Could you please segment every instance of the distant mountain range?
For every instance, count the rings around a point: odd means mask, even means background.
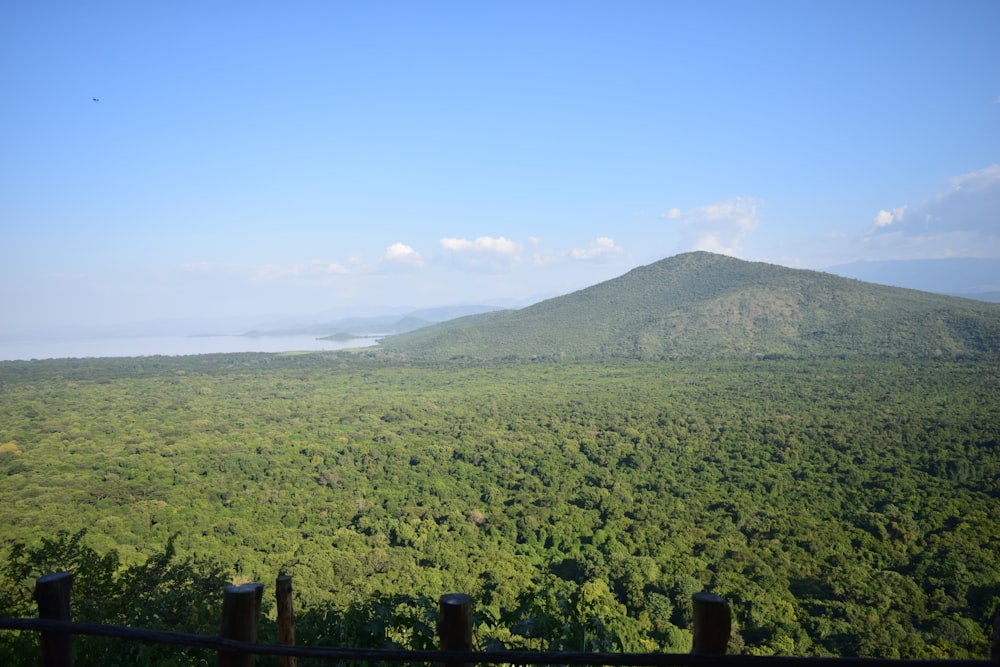
[[[298,334],[308,334],[331,339],[345,339],[404,333],[442,322],[466,316],[500,310],[500,306],[486,305],[455,305],[418,309],[399,309],[400,312],[368,316],[334,317],[317,317],[314,323],[292,323],[282,326],[274,326],[248,331],[242,335],[249,336],[264,336]]]
[[[379,347],[385,352],[436,360],[459,358],[490,359],[627,358],[654,359],[688,358],[933,357],[1000,355],[1000,304],[876,284],[820,272],[789,268],[696,251],[672,257],[633,270],[617,278],[524,308],[467,316],[384,339]]]
[[[921,290],[996,302],[1000,302],[1000,259],[960,258],[937,259],[862,261],[828,267],[826,271],[838,275],[880,284]]]

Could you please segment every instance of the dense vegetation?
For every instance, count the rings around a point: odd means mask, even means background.
[[[217,632],[214,590],[222,576],[271,584],[279,571],[294,575],[302,642],[418,645],[433,633],[425,618],[440,593],[462,591],[476,597],[480,646],[688,651],[691,594],[704,588],[729,598],[737,620],[732,649],[760,654],[985,657],[988,617],[1000,597],[1000,369],[995,363],[950,361],[810,361],[478,363],[425,364],[326,352],[303,355],[220,355],[0,363],[0,524],[3,540],[0,614],[29,613],[32,577],[64,565],[92,572],[83,579],[110,583],[79,588],[78,617]],[[7,658],[31,639],[0,632]],[[148,592],[143,605],[127,598],[136,581]],[[102,664],[100,643],[93,645],[93,664]]]
[[[652,360],[671,359],[835,358],[949,358],[1000,354],[1000,305],[872,284],[821,273],[745,261],[702,251],[675,256],[638,268],[618,278],[520,310],[467,317],[383,340],[382,347],[390,352],[426,359],[584,359],[616,357]]]

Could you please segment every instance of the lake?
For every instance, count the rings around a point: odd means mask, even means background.
[[[361,338],[344,341],[336,340],[320,340],[312,335],[281,335],[256,337],[231,335],[212,336],[164,336],[118,337],[71,339],[31,339],[23,336],[15,337],[0,336],[0,361],[63,358],[152,356],[157,355],[177,356],[215,353],[317,351],[369,347],[377,344],[377,338]]]

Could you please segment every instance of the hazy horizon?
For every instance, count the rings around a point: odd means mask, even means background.
[[[144,338],[160,336],[188,337],[209,336],[243,336],[254,332],[265,335],[285,335],[290,330],[360,318],[401,317],[422,312],[467,307],[520,308],[564,294],[547,294],[521,300],[497,298],[482,302],[436,303],[423,306],[406,305],[362,304],[318,311],[279,314],[256,313],[228,316],[182,316],[83,324],[66,323],[31,328],[17,327],[15,323],[0,323],[0,344],[35,340],[39,342],[82,341],[120,337]],[[884,261],[860,262],[829,267],[825,270],[836,275],[887,285],[996,302],[1000,301],[1000,260],[945,259],[939,260]],[[931,270],[937,264],[958,269],[948,273]]]

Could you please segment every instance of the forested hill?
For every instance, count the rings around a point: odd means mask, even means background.
[[[624,357],[642,359],[786,357],[799,358],[840,357],[949,357],[1000,354],[1000,305],[874,284],[823,273],[742,260],[705,252],[693,252],[670,257],[585,289],[522,309],[463,318],[383,340],[382,350],[426,359],[577,358]]]

